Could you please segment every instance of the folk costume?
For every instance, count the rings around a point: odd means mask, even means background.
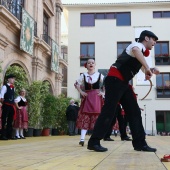
[[[93,130],[94,126],[103,105],[103,101],[102,96],[97,95],[100,91],[101,83],[102,85],[104,76],[98,72],[96,72],[92,75],[90,75],[87,73],[81,74],[80,78],[78,79],[76,84],[80,86],[84,87],[84,91],[88,94],[85,98],[82,98],[81,104],[78,116],[77,123],[77,128],[80,129],[81,129],[81,141],[84,141],[85,135],[88,129],[89,130]]]
[[[12,139],[13,123],[13,122],[16,118],[16,109],[14,99],[14,88],[13,84],[10,84],[8,83],[4,85],[1,90],[1,98],[5,100],[3,100],[2,111],[2,127],[1,136],[1,140],[5,140]],[[10,75],[6,78],[10,78],[15,77],[12,75]]]
[[[18,103],[18,106],[23,108],[19,109],[17,109],[17,113],[15,122],[14,123],[14,127],[16,130],[16,138],[26,139],[25,138],[23,134],[23,129],[28,129],[28,119],[27,106],[27,102],[26,98],[22,96],[18,96],[15,100],[15,103]]]
[[[134,97],[133,90],[129,87],[128,82],[138,73],[142,66],[142,65],[135,57],[132,51],[133,47],[138,47],[144,55],[146,48],[141,42],[136,42],[131,44],[127,47],[116,61],[111,67],[105,80],[105,102],[100,115],[97,120],[94,128],[93,133],[88,143],[88,149],[96,151],[101,152],[107,151],[107,148],[102,147],[100,144],[100,140],[103,139],[108,130],[115,115],[115,112],[117,107],[117,103],[120,102],[126,113],[128,118],[131,131],[133,140],[132,139],[132,143],[134,150],[139,151],[143,150],[144,151],[154,152],[157,150],[154,148],[150,148],[147,144],[145,140],[145,132],[142,123],[142,119],[140,110],[137,101]],[[144,30],[141,34],[139,39],[146,36],[155,38],[155,40],[159,40],[157,36],[151,32]]]

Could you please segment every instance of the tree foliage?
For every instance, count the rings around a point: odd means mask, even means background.
[[[61,95],[57,97],[56,104],[56,109],[55,122],[54,127],[55,127],[60,131],[68,132],[67,131],[68,127],[66,117],[66,110],[69,104],[69,102],[71,99],[72,98],[68,98],[63,95]]]
[[[20,90],[23,88],[28,89],[29,83],[28,85],[28,80],[27,75],[23,68],[17,65],[11,65],[13,66],[9,66],[6,72],[6,76],[10,74],[14,74],[16,76],[15,83],[15,91],[16,95],[18,95]],[[5,80],[5,84],[6,82],[8,80]]]
[[[48,128],[52,127],[52,126],[55,122],[55,116],[57,109],[56,103],[57,99],[56,97],[51,94],[48,94],[45,98],[44,102],[43,103],[43,107],[44,109],[42,113],[42,124],[43,128]]]
[[[44,107],[42,107],[44,102],[45,98],[49,92],[49,84],[48,82],[38,81],[33,81],[31,85],[29,86],[28,91],[28,106],[29,122],[29,126],[36,128],[38,128],[39,127],[42,120],[42,118],[41,113],[44,112]]]

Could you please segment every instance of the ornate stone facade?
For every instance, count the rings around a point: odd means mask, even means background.
[[[59,56],[59,66],[58,73],[51,71],[51,51],[52,53],[51,44],[52,40],[58,44],[60,50],[61,33],[60,32],[62,5],[60,0],[17,0],[13,1],[9,0],[0,0],[0,60],[2,63],[3,74],[1,75],[3,81],[7,68],[11,65],[17,64],[22,67],[25,71],[27,75],[28,81],[30,83],[35,80],[40,80],[49,82],[51,86],[51,92],[55,95],[61,94],[62,78],[62,71],[63,67],[67,67],[67,63]],[[22,25],[21,21],[22,17],[21,10],[23,7],[28,13],[35,21],[34,28],[34,41],[33,56],[21,50],[20,49],[20,37]]]

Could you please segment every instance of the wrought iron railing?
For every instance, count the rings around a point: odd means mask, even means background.
[[[18,4],[17,3],[10,0],[0,0],[0,5],[2,5],[10,12],[21,22],[22,20],[22,6]]]
[[[52,44],[52,38],[46,34],[41,34],[41,37],[51,48]]]

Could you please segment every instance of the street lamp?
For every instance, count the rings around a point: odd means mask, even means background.
[[[145,111],[145,134],[146,132],[146,105],[144,105]]]
[[[153,122],[155,121],[152,121],[152,136],[154,136],[153,131]]]

